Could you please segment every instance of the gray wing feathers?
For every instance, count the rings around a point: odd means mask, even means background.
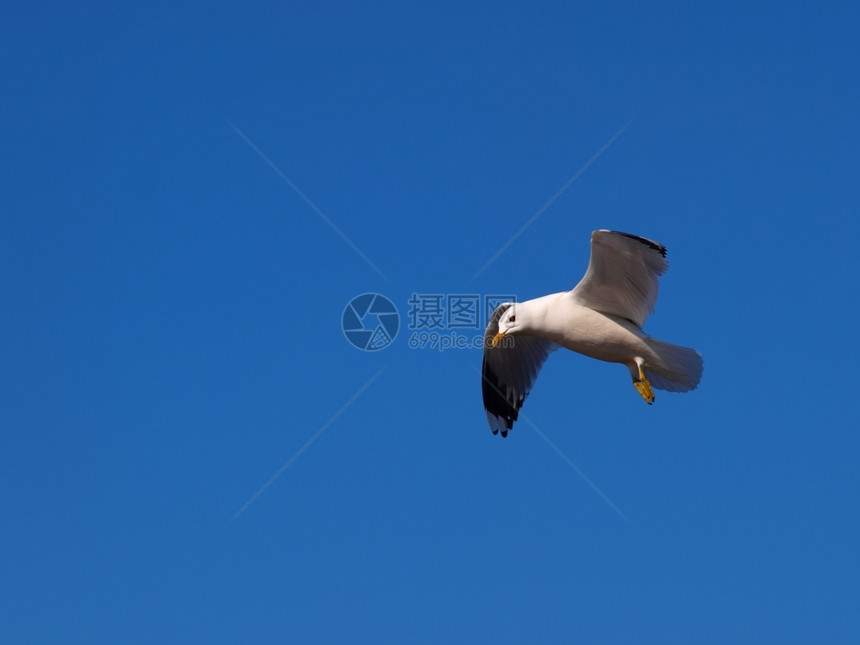
[[[594,231],[591,240],[591,255],[587,272],[571,293],[579,303],[594,310],[628,319],[641,327],[655,308],[658,292],[658,277],[667,270],[666,248],[656,242],[628,234],[605,230]]]

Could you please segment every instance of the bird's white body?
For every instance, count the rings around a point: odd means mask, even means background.
[[[527,319],[540,318],[543,324],[537,329],[523,328],[525,332],[554,342],[566,348],[593,358],[610,362],[625,362],[629,359],[631,346],[639,344],[644,352],[647,347],[643,341],[645,334],[632,323],[616,317],[602,313],[576,303],[570,292],[562,292],[545,296],[514,305],[513,309],[521,316],[524,309],[528,308],[532,313]],[[554,316],[545,315],[551,306],[554,311]]]
[[[635,377],[638,371],[636,357],[647,365],[660,363],[659,358],[648,343],[649,337],[636,325],[630,321],[616,316],[602,313],[578,304],[570,291],[552,294],[513,305],[519,319],[526,323],[520,323],[520,331],[555,343],[565,348],[592,358],[607,362],[622,363],[628,366]],[[551,309],[554,315],[547,315]]]

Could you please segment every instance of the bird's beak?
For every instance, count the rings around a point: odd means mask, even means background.
[[[498,332],[500,333],[496,333],[492,339],[491,343],[494,348],[498,346],[501,341],[505,336],[505,332]]]

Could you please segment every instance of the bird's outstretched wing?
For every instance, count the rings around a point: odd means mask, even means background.
[[[591,242],[591,255],[586,274],[570,293],[579,304],[601,312],[630,320],[641,327],[655,308],[658,292],[658,277],[667,270],[666,248],[659,243],[630,234],[606,230],[599,230],[592,233]]]
[[[517,419],[518,414],[536,379],[539,371],[549,354],[558,347],[555,343],[531,336],[520,334],[505,337],[497,347],[493,347],[491,342],[498,330],[498,323],[502,315],[514,303],[504,303],[496,308],[491,317],[484,335],[484,350],[482,374],[482,390],[484,406],[489,424],[494,435],[500,432],[504,438]]]

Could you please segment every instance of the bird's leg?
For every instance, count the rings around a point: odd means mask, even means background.
[[[638,368],[638,378],[634,376],[633,380],[633,384],[642,397],[649,405],[653,403],[655,399],[655,396],[651,385],[644,373],[641,362],[637,359],[636,363]]]

